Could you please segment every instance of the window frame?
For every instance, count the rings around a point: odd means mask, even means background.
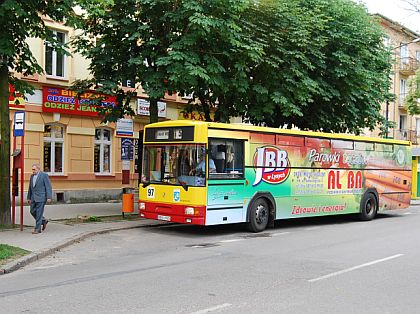
[[[44,69],[47,76],[47,77],[58,78],[65,78],[66,76],[67,71],[66,66],[66,56],[64,53],[60,55],[55,49],[51,47],[51,46],[48,41],[45,41],[44,62]],[[51,55],[51,73],[50,75],[47,71],[47,59],[48,47],[52,48]],[[67,34],[65,31],[57,30],[52,30],[52,32],[57,39],[57,33],[63,34],[63,45],[65,45],[67,41]],[[62,59],[62,75],[57,75],[58,64],[57,63],[59,55]]]
[[[403,78],[401,78],[400,81],[400,105],[403,105],[406,97],[407,95],[407,80]]]
[[[57,123],[49,123],[44,125],[44,134],[45,132],[45,127],[50,125],[52,129],[54,126],[58,126],[62,128],[62,131],[63,137],[61,138],[56,138],[54,132],[51,132],[51,136],[47,137],[43,135],[43,148],[44,146],[43,157],[44,171],[50,175],[63,175],[64,173],[64,162],[65,140],[65,127],[63,124]],[[61,172],[57,172],[55,168],[56,158],[55,154],[56,150],[55,149],[56,143],[60,143],[62,144],[62,148],[61,159],[62,170]],[[51,143],[50,152],[50,167],[49,171],[45,171],[45,159],[44,155],[45,151],[45,143]]]
[[[94,143],[94,155],[95,153],[95,149],[96,145],[99,145],[99,172],[95,172],[95,164],[96,160],[95,157],[93,158],[94,166],[93,164],[94,173],[97,175],[111,175],[112,173],[112,160],[113,156],[112,151],[112,129],[104,127],[98,127],[100,128],[95,128]],[[107,172],[104,171],[104,157],[105,153],[104,149],[104,145],[109,145],[109,171]],[[104,131],[106,130],[110,132],[109,141],[104,139]],[[96,140],[96,130],[100,130],[100,139]]]
[[[209,172],[208,177],[209,180],[245,180],[245,140],[241,139],[232,139],[212,137],[208,141],[208,164],[210,158],[212,158],[217,168],[217,160],[216,156],[211,156],[215,153],[211,151],[213,145],[216,147],[220,145],[224,145],[228,148],[228,143],[232,143],[233,151],[227,152],[229,151],[224,152],[225,158],[224,157],[225,162],[224,171],[219,173],[218,172],[214,173]],[[230,172],[225,172],[229,170],[227,170],[227,163],[229,159],[229,153],[238,156],[238,152],[234,149],[237,147],[241,147],[242,152],[241,153],[242,160],[241,171],[235,170],[240,168],[239,167],[234,169]]]

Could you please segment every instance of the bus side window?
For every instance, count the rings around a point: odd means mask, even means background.
[[[215,179],[234,179],[243,178],[244,173],[243,164],[244,164],[243,157],[244,144],[242,140],[235,140],[215,139],[213,138],[209,140],[209,158],[213,158],[216,168],[216,173],[210,173],[208,178]]]

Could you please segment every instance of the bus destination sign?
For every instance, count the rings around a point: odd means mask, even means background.
[[[183,127],[179,127],[157,128],[150,128],[146,129],[146,141],[190,141],[194,140],[194,126],[185,126]]]

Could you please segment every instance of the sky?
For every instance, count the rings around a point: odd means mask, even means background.
[[[368,10],[371,14],[378,13],[383,15],[405,26],[416,33],[420,33],[420,13],[415,13],[406,9],[409,8],[408,4],[403,1],[405,0],[353,0],[355,1],[364,3]]]

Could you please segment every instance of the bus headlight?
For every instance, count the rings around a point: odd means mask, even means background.
[[[194,208],[192,207],[186,207],[185,210],[185,215],[194,215]]]
[[[143,202],[139,202],[139,209],[145,209],[145,203]]]

